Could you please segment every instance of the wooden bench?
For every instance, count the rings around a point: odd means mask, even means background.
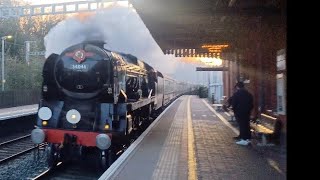
[[[276,144],[279,144],[280,140],[281,122],[278,118],[267,114],[261,113],[259,118],[251,121],[250,123],[251,131],[255,136],[259,138],[261,137],[261,143],[256,144],[259,146],[272,146]]]

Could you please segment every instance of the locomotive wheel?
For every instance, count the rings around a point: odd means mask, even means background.
[[[148,107],[148,113],[145,119],[145,121],[143,127],[143,131],[148,128],[151,123],[151,119],[152,107],[150,104]]]
[[[104,172],[108,167],[107,161],[105,156],[101,156],[100,161],[101,168]]]
[[[58,163],[58,152],[56,150],[55,146],[52,144],[50,144],[47,149],[47,162],[49,167],[53,167],[57,165],[56,164]]]
[[[104,171],[110,167],[114,161],[115,159],[115,153],[111,150],[110,149],[105,152],[101,152],[100,155],[100,166],[103,171]]]
[[[108,167],[110,167],[115,160],[115,152],[113,150],[109,149],[107,154],[108,160]]]

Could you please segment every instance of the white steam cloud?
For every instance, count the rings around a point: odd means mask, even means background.
[[[179,80],[190,81],[199,81],[196,78],[195,66],[190,64],[182,63],[172,56],[164,55],[157,43],[155,42],[150,33],[136,12],[132,8],[117,6],[115,5],[103,11],[99,11],[91,16],[90,16],[85,20],[75,17],[71,17],[59,23],[54,27],[50,31],[44,38],[46,50],[46,58],[53,53],[59,54],[68,47],[86,40],[104,40],[106,43],[105,48],[112,50],[131,54],[153,66],[156,69],[163,73],[172,75]],[[175,73],[180,75],[175,77]]]

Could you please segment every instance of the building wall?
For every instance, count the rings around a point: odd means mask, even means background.
[[[238,49],[235,56],[226,55],[230,61],[229,71],[223,75],[228,76],[223,78],[224,84],[228,84],[228,86],[224,86],[224,91],[228,96],[232,95],[232,90],[237,80],[237,71],[239,70],[240,80],[250,80],[246,87],[254,96],[254,108],[253,115],[257,115],[260,111],[271,110],[275,111],[277,107],[277,87],[276,76],[277,72],[276,65],[277,51],[280,49],[285,48],[286,36],[285,26],[271,26],[267,20],[262,23],[252,27],[247,33],[246,39],[241,39],[239,43],[243,48]],[[236,61],[239,61],[240,65],[238,69]]]
[[[234,53],[226,53],[225,55],[224,53],[222,58],[223,58],[225,65],[226,66],[228,67],[228,71],[224,71],[223,74],[223,82],[224,88],[223,86],[224,97],[225,95],[227,99],[228,98],[232,96],[234,87],[237,81],[237,67],[235,59],[236,59],[236,54]]]

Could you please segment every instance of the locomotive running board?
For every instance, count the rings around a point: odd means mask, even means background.
[[[133,102],[127,103],[127,107],[128,111],[133,111],[137,109],[147,105],[153,102],[154,102],[155,98],[154,96],[152,97],[149,99],[150,98],[145,98],[141,99],[136,102]]]

